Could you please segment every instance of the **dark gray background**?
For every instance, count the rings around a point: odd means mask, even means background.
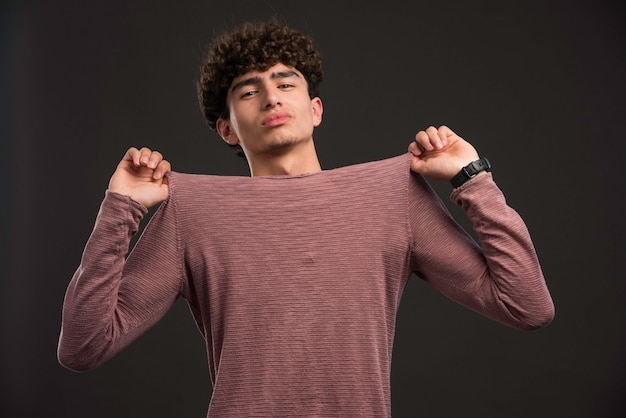
[[[60,367],[55,359],[64,291],[78,262],[111,173],[128,146],[149,146],[163,152],[179,172],[247,175],[247,168],[205,125],[196,103],[194,82],[207,42],[217,33],[245,20],[276,16],[313,35],[323,55],[326,79],[322,86],[325,120],[314,136],[325,169],[402,154],[416,131],[430,125],[447,124],[475,145],[494,165],[495,179],[504,190],[510,204],[522,214],[533,236],[556,307],[557,317],[548,328],[529,333],[509,329],[453,304],[416,279],[407,288],[399,314],[392,377],[393,412],[396,417],[619,417],[624,416],[625,351],[624,220],[623,209],[626,48],[625,9],[620,1],[375,1],[298,2],[294,1],[3,1],[1,8],[2,47],[0,132],[1,136],[2,253],[0,291],[1,417],[203,417],[211,394],[203,342],[183,301],[177,304],[162,322],[111,361],[94,371],[78,375]],[[450,185],[435,183],[437,190],[447,199]]]

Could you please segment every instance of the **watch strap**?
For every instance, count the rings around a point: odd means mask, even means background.
[[[481,172],[484,171],[491,172],[491,165],[489,161],[486,157],[482,157],[477,160],[472,162],[466,166],[461,169],[450,181],[453,187],[456,188],[460,186]]]

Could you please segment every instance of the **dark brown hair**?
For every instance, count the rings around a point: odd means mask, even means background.
[[[302,73],[307,82],[310,98],[319,96],[319,86],[323,77],[320,54],[314,47],[312,38],[276,20],[276,19],[263,22],[246,22],[230,32],[225,33],[215,39],[201,68],[197,89],[199,104],[209,127],[215,130],[218,118],[228,119],[229,113],[226,103],[227,91],[235,78],[250,71],[264,71],[278,63],[293,67]]]

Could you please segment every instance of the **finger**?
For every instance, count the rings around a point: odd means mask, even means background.
[[[443,145],[441,139],[440,139],[438,130],[433,126],[431,126],[426,129],[427,136],[428,134],[428,139],[433,149],[439,149],[443,148]]]
[[[418,147],[421,148],[422,152],[431,151],[435,150],[430,140],[428,133],[425,131],[420,131],[416,134],[415,139],[415,141]]]
[[[438,130],[438,135],[444,147],[448,144],[448,142],[449,138],[456,134],[448,127],[444,125],[441,125]]]
[[[422,145],[417,142],[417,140],[415,140],[410,143],[407,150],[415,156],[418,157],[425,151]]]
[[[163,177],[167,172],[171,171],[171,164],[166,160],[161,160],[157,166],[153,174],[153,178],[157,180]]]
[[[142,147],[139,151],[140,154],[139,159],[139,165],[147,166],[150,159],[151,153],[152,155],[152,150],[146,147]]]
[[[156,168],[159,163],[163,160],[163,157],[161,153],[157,151],[152,151],[149,157],[149,159],[147,163],[147,167],[150,168]]]
[[[126,152],[122,160],[131,161],[134,165],[138,166],[139,164],[140,153],[138,149],[134,147],[130,147]]]

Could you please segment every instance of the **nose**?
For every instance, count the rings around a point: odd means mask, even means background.
[[[279,96],[278,91],[274,89],[268,88],[266,91],[265,104],[265,108],[268,109],[272,108],[281,104]]]
[[[273,98],[268,98],[268,99],[265,105],[265,108],[268,109],[272,108],[276,106],[280,106],[280,104],[281,104],[279,100],[272,97]]]

